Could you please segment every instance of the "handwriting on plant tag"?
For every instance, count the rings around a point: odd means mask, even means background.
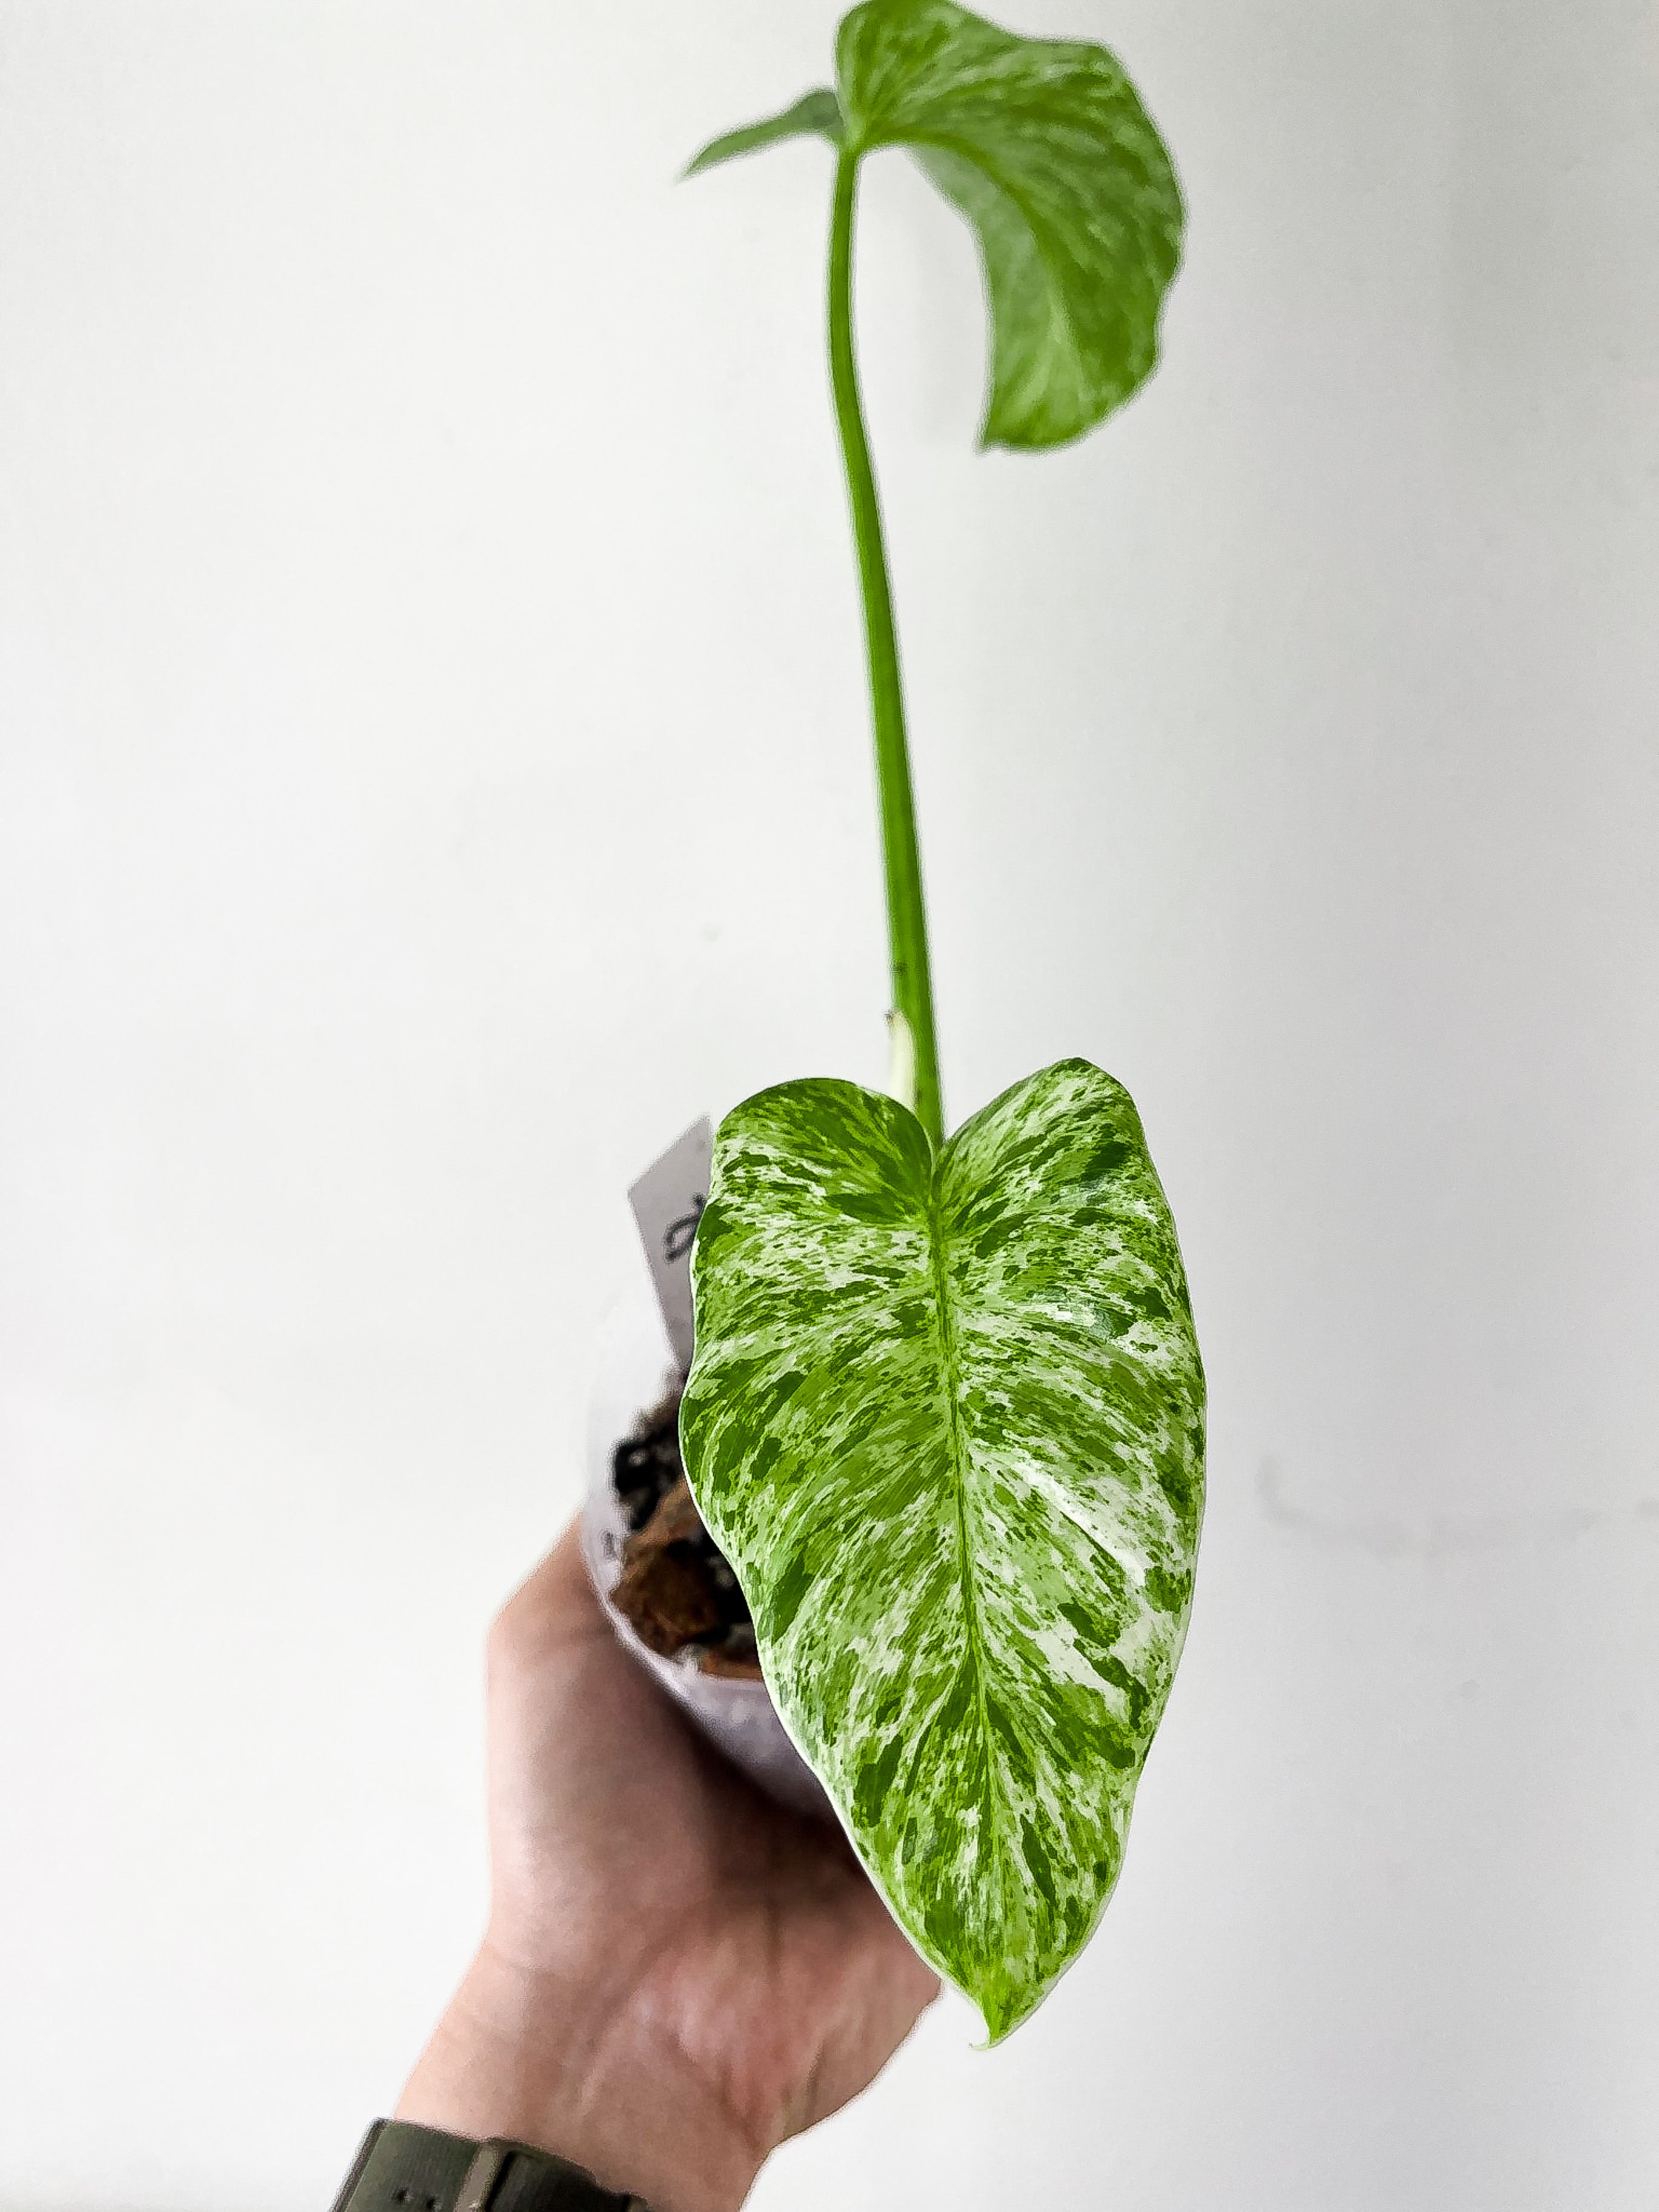
[[[713,1129],[706,1115],[692,1126],[630,1187],[629,1196],[670,1343],[683,1376],[690,1369],[693,1347],[693,1316],[690,1261],[697,1224],[706,1203],[712,1164]]]

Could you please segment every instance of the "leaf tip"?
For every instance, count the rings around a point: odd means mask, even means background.
[[[1000,2046],[1039,2008],[1044,1992],[1005,1986],[971,1994],[980,2011],[985,2029],[984,2041],[975,2044],[974,2049],[988,2051]]]
[[[703,146],[681,172],[681,182],[726,161],[793,136],[820,135],[838,147],[843,141],[844,127],[836,94],[826,88],[806,94],[782,113],[720,135]]]

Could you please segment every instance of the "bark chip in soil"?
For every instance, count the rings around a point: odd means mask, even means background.
[[[617,1446],[611,1475],[627,1528],[621,1577],[611,1594],[611,1601],[650,1650],[670,1659],[690,1650],[703,1674],[732,1679],[762,1680],[750,1613],[735,1574],[702,1522],[686,1480],[678,1443],[678,1392],[643,1419],[636,1433]]]

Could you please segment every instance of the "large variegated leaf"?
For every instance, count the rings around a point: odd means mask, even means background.
[[[1088,1938],[1117,1876],[1136,1783],[1167,1695],[1187,1623],[1201,1501],[1203,1384],[1175,1230],[1128,1094],[1093,1066],[1069,1060],[1016,1086],[966,1124],[936,1157],[918,1121],[896,1101],[833,1079],[790,1083],[750,1099],[723,1122],[695,1256],[696,1355],[682,1408],[682,1439],[696,1502],[749,1595],[768,1682],[790,1733],[823,1782],[861,1857],[921,1951],[979,2003],[994,2040],[1030,2014]]]

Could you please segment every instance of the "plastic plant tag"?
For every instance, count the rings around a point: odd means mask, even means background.
[[[690,1370],[693,1352],[694,1333],[690,1258],[697,1225],[707,1200],[712,1163],[713,1130],[706,1115],[690,1127],[629,1188],[629,1196],[669,1341],[682,1378]]]

